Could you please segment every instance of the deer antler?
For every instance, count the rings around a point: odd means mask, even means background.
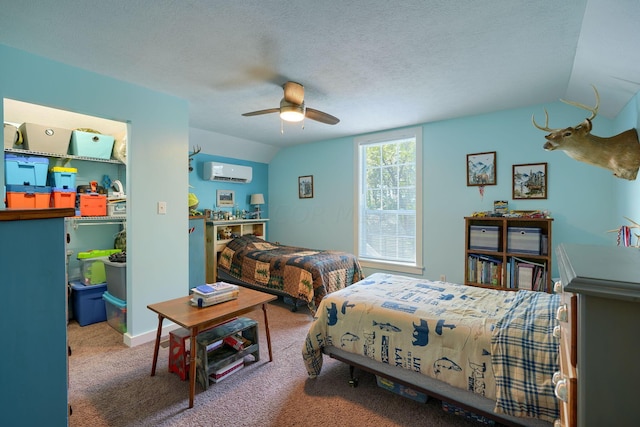
[[[201,152],[201,147],[199,146],[194,146],[193,153],[189,154],[189,156],[187,157],[191,158],[200,152]]]
[[[553,132],[560,129],[552,129],[548,127],[549,116],[547,111],[548,110],[544,109],[545,113],[545,126],[543,127],[538,125],[535,121],[535,115],[532,115],[532,122],[535,127],[541,130],[549,132]]]
[[[589,121],[593,120],[596,116],[599,108],[600,99],[599,94],[595,86],[593,84],[592,86],[595,93],[596,100],[596,104],[593,108],[580,103],[565,100],[561,99],[560,100],[565,103],[591,112],[592,113],[591,117],[588,118]]]

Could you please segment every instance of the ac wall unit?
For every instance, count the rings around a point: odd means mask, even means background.
[[[250,183],[252,180],[252,168],[248,166],[243,166],[239,165],[215,162],[205,162],[203,166],[203,179],[211,181],[221,181],[243,183]]]

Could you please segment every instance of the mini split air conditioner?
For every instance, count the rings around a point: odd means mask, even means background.
[[[217,162],[205,162],[203,166],[203,179],[211,181],[222,181],[242,183],[250,183],[252,180],[252,168],[248,166],[244,166]]]

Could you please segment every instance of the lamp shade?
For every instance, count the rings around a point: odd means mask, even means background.
[[[265,202],[263,194],[259,193],[257,194],[252,194],[250,200],[250,204],[253,205],[258,205],[265,204]]]

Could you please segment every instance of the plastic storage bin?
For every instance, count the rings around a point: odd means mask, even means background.
[[[67,154],[68,149],[71,136],[71,130],[60,128],[30,123],[23,123],[20,127],[20,132],[22,133],[24,142],[24,148],[28,150],[57,154]]]
[[[422,403],[426,403],[428,399],[427,395],[421,392],[416,391],[410,388],[398,383],[396,383],[386,378],[376,375],[377,382],[378,386],[384,389],[395,393],[400,395]]]
[[[105,302],[106,315],[108,324],[120,333],[126,333],[127,329],[126,322],[126,302],[112,296],[107,290],[102,296]]]
[[[52,188],[51,199],[50,206],[56,208],[76,208],[76,193],[74,189]]]
[[[541,228],[513,227],[508,227],[507,244],[508,252],[517,253],[540,255],[541,251]]]
[[[471,225],[470,228],[469,249],[477,250],[498,251],[499,241],[499,226],[483,226]]]
[[[77,258],[79,260],[82,274],[82,283],[86,285],[91,285],[102,284],[106,282],[106,275],[104,261],[108,261],[108,256],[114,253],[122,252],[120,249],[108,249],[104,250],[93,250],[78,253]]]
[[[49,184],[53,187],[67,189],[73,189],[75,192],[75,184],[77,172],[77,168],[59,167],[54,167],[50,169],[49,180]]]
[[[5,154],[5,181],[7,185],[20,185],[43,186],[47,186],[47,171],[49,164],[49,160],[44,157],[37,157],[21,156],[10,154]]]
[[[107,260],[103,260],[106,276],[107,289],[109,294],[117,298],[126,302],[127,297],[126,276],[126,262],[115,262]]]
[[[69,148],[69,153],[74,155],[104,159],[110,159],[114,142],[114,137],[112,136],[74,130],[71,136],[71,140]]]
[[[80,326],[84,326],[100,322],[106,321],[107,317],[103,295],[106,290],[106,284],[94,286],[87,286],[79,282],[71,282],[71,300],[73,313],[73,317],[77,320]]]
[[[6,185],[6,196],[7,208],[24,209],[29,209],[33,208],[42,209],[50,207],[51,187],[45,186],[41,187],[20,185]]]
[[[84,193],[78,195],[79,199],[79,208],[81,216],[107,216],[107,196],[102,194],[94,193]]]

